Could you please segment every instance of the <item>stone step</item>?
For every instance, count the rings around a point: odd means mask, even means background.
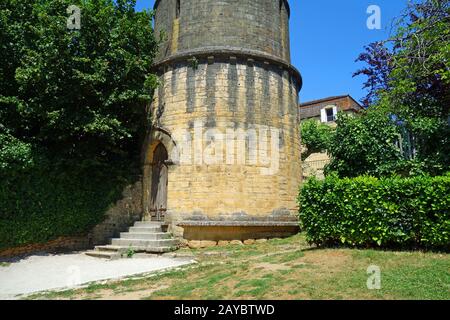
[[[145,252],[150,253],[156,253],[154,254],[161,253],[166,253],[174,251],[175,251],[179,248],[176,246],[169,246],[165,247],[153,247],[147,248],[146,247]],[[138,248],[137,250],[139,250]]]
[[[164,224],[162,222],[152,221],[136,221],[134,225],[136,227],[144,227],[153,226],[160,227]]]
[[[160,232],[146,233],[141,233],[133,232],[131,233],[120,233],[120,238],[123,239],[141,239],[145,240],[147,239],[152,240],[156,240],[167,239],[171,236],[167,233]]]
[[[174,251],[178,249],[178,246],[164,246],[158,247],[136,246],[115,246],[109,245],[107,246],[98,246],[97,245],[96,250],[105,251],[115,251],[119,254],[125,255],[127,251],[131,249],[132,250],[138,253],[144,252],[149,253],[165,253]]]
[[[120,251],[124,249],[124,247],[120,246],[105,245],[103,246],[96,246],[94,250],[97,251],[101,251],[118,252],[116,253],[122,252]]]
[[[140,227],[130,227],[129,229],[129,233],[146,233],[155,232],[157,233],[162,232],[162,228],[159,226],[147,226],[143,227],[139,226]]]
[[[130,227],[128,232],[124,232],[120,233],[120,238],[111,239],[111,245],[96,246],[94,250],[84,253],[89,256],[107,259],[116,259],[125,258],[130,250],[132,250],[137,253],[144,253],[159,254],[168,253],[177,250],[179,247],[179,240],[173,239],[171,234],[166,232],[167,228],[167,224],[155,221],[137,221],[134,225]]]
[[[109,259],[112,260],[119,259],[121,258],[121,254],[117,252],[113,251],[103,251],[93,250],[85,253],[86,255],[97,258]]]
[[[169,247],[176,246],[178,245],[178,241],[174,239],[149,240],[137,239],[129,239],[115,238],[117,239],[112,239],[111,244],[114,246],[123,246],[127,247],[130,246],[135,247],[133,246],[140,247],[147,247],[151,248],[158,247]]]

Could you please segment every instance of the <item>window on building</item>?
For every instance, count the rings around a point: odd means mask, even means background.
[[[333,105],[329,105],[331,106],[326,106],[325,108],[321,109],[321,121],[322,123],[333,122],[336,120],[337,112],[337,106]]]
[[[326,109],[327,122],[331,122],[335,120],[335,116],[332,108],[328,108],[330,109]]]

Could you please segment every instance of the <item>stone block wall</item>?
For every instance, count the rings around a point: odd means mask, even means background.
[[[297,210],[296,200],[301,179],[299,121],[297,104],[300,85],[297,75],[289,69],[271,61],[229,56],[198,57],[196,64],[191,61],[179,61],[163,69],[160,75],[161,84],[152,103],[153,127],[160,128],[169,133],[179,148],[184,148],[186,140],[191,147],[188,159],[179,159],[169,168],[168,199],[168,222],[197,219],[220,220],[236,220],[283,219],[288,216],[296,220]],[[257,141],[256,153],[252,153],[248,148],[251,138]],[[208,139],[208,132],[219,133],[212,139]],[[230,140],[235,140],[230,153],[226,148],[230,146]],[[214,160],[208,164],[205,157],[211,155]],[[267,171],[276,166],[275,170],[269,174],[263,174]],[[276,131],[278,136],[272,134],[272,130]],[[189,140],[184,139],[187,133]],[[260,155],[267,155],[266,159]]]
[[[175,235],[181,235],[184,231],[179,222],[196,221],[237,221],[246,222],[296,220],[297,210],[296,200],[302,176],[301,170],[298,95],[303,82],[299,73],[290,63],[289,24],[290,7],[287,0],[158,0],[155,4],[155,31],[166,36],[155,65],[155,71],[160,77],[160,84],[151,106],[152,122],[148,141],[144,150],[144,171],[143,188],[144,217],[149,219],[151,178],[153,153],[159,142],[164,145],[169,155],[168,165],[167,210],[165,218]]]
[[[155,5],[156,12],[155,21],[155,30],[157,34],[164,32],[166,39],[161,48],[159,59],[163,59],[181,52],[189,52],[210,47],[225,47],[238,49],[243,48],[260,52],[290,62],[289,33],[289,6],[287,0],[184,0],[180,0],[179,16],[177,19],[177,0],[158,0]]]
[[[121,232],[127,231],[128,227],[142,218],[142,181],[140,177],[139,181],[126,187],[123,192],[123,198],[118,201],[105,213],[106,217],[104,221],[93,228],[87,237],[90,246],[100,245],[108,243],[109,239],[114,237],[118,237]]]
[[[22,246],[6,249],[0,251],[0,260],[9,258],[10,257],[14,257],[31,254],[31,253],[46,252],[46,253],[53,252],[74,251],[86,249],[89,245],[89,239],[85,236],[80,236],[78,237],[60,237],[54,240],[52,240],[46,243],[30,244]]]

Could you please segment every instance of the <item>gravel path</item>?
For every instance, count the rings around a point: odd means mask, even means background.
[[[115,260],[111,261],[87,256],[81,253],[74,254],[48,255],[36,255],[14,262],[7,266],[0,266],[0,299],[18,299],[17,295],[28,294],[46,290],[68,288],[75,287],[89,282],[103,280],[120,278],[185,265],[193,262],[191,259],[154,256]]]

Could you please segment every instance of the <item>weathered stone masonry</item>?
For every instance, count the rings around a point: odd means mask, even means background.
[[[300,74],[290,63],[289,34],[289,6],[287,0],[180,0],[178,9],[177,0],[158,0],[156,4],[155,30],[159,34],[164,31],[166,39],[162,45],[155,69],[160,78],[160,84],[151,107],[152,117],[152,129],[144,151],[145,155],[143,187],[144,191],[144,216],[148,216],[148,201],[153,151],[158,143],[163,143],[169,153],[179,146],[174,134],[184,130],[195,136],[196,127],[200,122],[204,129],[214,129],[222,133],[232,130],[257,130],[268,127],[267,137],[259,135],[260,142],[258,152],[266,153],[271,157],[275,151],[271,142],[270,128],[279,130],[279,169],[273,174],[261,174],[261,169],[271,165],[262,162],[249,152],[245,153],[245,163],[239,162],[240,153],[239,144],[248,145],[248,138],[236,137],[233,159],[228,159],[225,150],[221,161],[211,164],[204,164],[193,151],[191,164],[175,163],[168,168],[167,207],[166,221],[172,223],[172,230],[182,236],[183,229],[175,227],[187,221],[225,221],[237,223],[241,221],[296,221],[296,199],[301,178],[298,96],[302,83]],[[225,134],[213,141],[202,141],[202,150],[213,145],[224,144],[228,141]],[[264,228],[271,227],[265,223]]]
[[[176,17],[177,0],[157,0],[155,4],[156,13],[155,22],[155,28],[158,33],[162,31],[166,34],[166,39],[160,51],[159,60],[169,57],[181,52],[192,52],[206,48],[217,47],[226,47],[241,50],[251,50],[269,55],[290,62],[289,33],[289,20],[290,10],[287,0],[227,0],[223,1],[211,0],[180,0],[179,18]]]

